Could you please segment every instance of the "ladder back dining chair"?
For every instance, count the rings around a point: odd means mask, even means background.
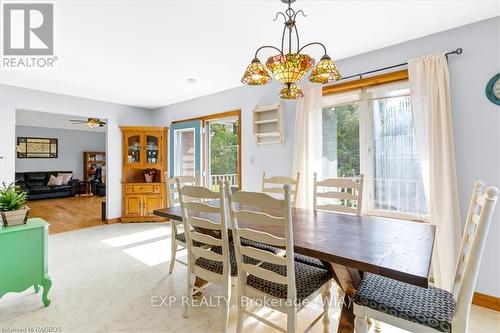
[[[361,215],[362,209],[362,202],[364,178],[364,174],[360,174],[360,177],[342,178],[328,178],[318,181],[316,172],[314,174],[314,193],[313,204],[314,210],[323,210],[341,213],[347,213]],[[324,203],[326,201],[329,203]]]
[[[372,274],[365,274],[354,297],[354,312],[356,316],[355,324],[357,333],[368,332],[367,318],[386,323],[413,332],[446,332],[463,333],[467,332],[469,314],[482,256],[487,236],[498,194],[498,188],[490,187],[483,193],[483,182],[477,181],[474,185],[473,192],[469,207],[464,231],[456,267],[455,279],[452,293],[435,287],[423,288],[414,286]]]
[[[263,172],[262,184],[262,188],[261,192],[274,194],[273,198],[277,194],[282,198],[284,193],[283,192],[283,185],[290,185],[291,203],[292,207],[296,206],[298,192],[299,188],[300,178],[300,173],[297,171],[296,178],[284,176],[275,176],[266,178],[266,174],[267,173]]]
[[[297,332],[297,313],[310,301],[321,293],[323,298],[324,310],[313,322],[308,329],[323,317],[323,323],[327,331],[329,324],[329,318],[328,314],[330,294],[330,288],[332,276],[330,271],[299,263],[294,261],[294,250],[290,190],[290,185],[285,184],[283,188],[284,199],[280,200],[263,193],[240,191],[231,194],[226,185],[226,194],[229,208],[231,225],[238,268],[238,312],[237,333],[241,332],[243,327],[244,315],[248,315],[282,332]],[[247,309],[243,299],[264,300],[271,300],[265,305],[287,315],[287,325],[285,329]],[[241,239],[246,239],[279,248],[283,248],[287,252],[285,256],[249,246],[245,246]],[[271,234],[243,226],[246,220],[254,225],[272,226],[279,230],[284,237]],[[266,213],[266,209],[281,212],[278,217]],[[245,262],[245,258],[253,258],[254,262]],[[253,207],[250,212],[246,207]]]
[[[177,178],[177,188],[182,214],[188,252],[187,295],[189,304],[183,303],[183,316],[188,317],[188,306],[192,303],[193,295],[203,291],[210,284],[216,284],[222,286],[224,295],[223,316],[221,332],[226,332],[228,324],[231,283],[231,269],[229,255],[228,231],[226,222],[224,181],[220,182],[219,192],[212,191],[204,187],[187,185],[182,186],[180,178]],[[194,286],[197,277],[207,281],[202,287]],[[218,200],[218,206],[209,204],[209,200]],[[219,248],[219,251],[214,251],[210,248]],[[200,246],[200,244],[212,247]]]
[[[176,258],[178,251],[186,249],[186,240],[184,232],[178,230],[178,226],[183,224],[181,222],[173,220],[170,221],[171,227],[171,256],[169,268],[169,274],[173,273],[174,266],[176,261],[186,266],[186,262],[180,260]],[[168,178],[168,171],[165,171],[166,186],[166,190],[168,201],[168,207],[174,207],[179,205],[179,199],[178,194],[176,189],[177,185],[176,178]],[[195,176],[182,176],[178,177],[182,186],[187,185],[191,185],[200,186],[200,179],[199,174],[200,173],[196,172]]]

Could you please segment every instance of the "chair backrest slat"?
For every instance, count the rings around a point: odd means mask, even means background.
[[[352,207],[342,205],[332,204],[327,204],[325,205],[316,205],[316,209],[320,210],[324,210],[328,211],[346,213],[353,214],[357,214],[357,209]]]
[[[192,201],[187,201],[189,202],[184,202],[184,204],[185,208],[194,211],[212,214],[216,214],[220,213],[219,207],[213,206],[210,205],[204,202]],[[192,198],[194,197],[189,197]]]
[[[179,205],[179,199],[177,189],[176,191],[177,185],[177,178],[179,178],[181,185],[191,185],[200,186],[200,181],[199,172],[195,172],[195,176],[182,176],[169,178],[168,171],[165,171],[166,187],[166,191],[168,199],[168,206],[173,207]]]
[[[250,274],[262,279],[268,281],[275,283],[286,285],[288,284],[288,280],[286,276],[281,275],[266,269],[261,268],[258,266],[250,264],[247,264],[243,263],[242,265],[243,271],[244,271],[248,274]]]
[[[498,194],[498,189],[494,187],[487,188],[484,194],[482,192],[483,182],[475,182],[472,196],[468,211],[466,224],[461,245],[460,253],[458,258],[453,293],[457,300],[457,306],[452,325],[453,331],[460,332],[466,332],[470,308],[477,280],[479,269],[484,248]]]
[[[239,274],[238,278],[241,286],[251,288],[247,283],[247,276],[252,275],[270,282],[282,284],[287,286],[287,298],[295,301],[296,295],[293,236],[291,210],[290,185],[285,183],[283,190],[284,199],[280,200],[263,193],[238,191],[231,194],[226,184],[226,192],[234,241]],[[242,238],[267,245],[283,248],[287,256],[265,251],[241,244]],[[268,263],[282,266],[286,269],[282,275],[264,268],[263,263]],[[260,228],[265,225],[270,226],[285,237],[275,235],[252,228]],[[244,262],[246,256],[257,260],[250,262]]]
[[[205,234],[191,230],[189,231],[190,237],[191,239],[198,242],[214,246],[222,246],[222,242],[221,240],[210,235]]]
[[[277,247],[286,247],[286,241],[282,238],[260,231],[243,228],[239,230],[239,234],[241,238],[243,238],[258,242],[263,243]]]
[[[192,225],[194,227],[202,228],[212,230],[220,230],[220,225],[208,219],[196,217],[188,217],[188,224]]]
[[[283,176],[277,176],[266,178],[266,174],[267,173],[263,172],[262,185],[262,193],[284,194],[283,189],[283,185],[290,185],[290,193],[292,198],[291,202],[292,206],[296,206],[297,197],[299,189],[300,178],[300,174],[298,171],[295,179],[291,177]]]
[[[338,192],[328,191],[326,192],[319,192],[317,193],[317,197],[318,197],[343,200],[357,200],[359,196],[346,192]]]
[[[270,225],[275,226],[282,226],[284,222],[284,218],[275,217],[265,213],[259,212],[254,212],[247,210],[240,210],[242,211],[235,212],[235,216],[238,220],[243,221],[248,221],[254,224]]]
[[[242,255],[245,255],[254,259],[261,260],[265,262],[271,263],[273,264],[286,266],[286,259],[285,257],[277,256],[270,252],[253,247],[249,246],[241,246],[240,249]]]
[[[207,188],[198,186],[186,185],[183,188],[182,194],[185,196],[197,199],[206,200],[211,200],[218,199],[220,198],[220,194],[212,191]]]
[[[476,214],[479,207],[478,199],[481,195],[484,185],[481,181],[476,181],[474,184],[473,190],[467,214],[466,221],[461,242],[459,255],[457,261],[455,277],[453,289],[453,294],[457,299],[466,265],[469,258],[470,249],[474,238],[479,216]]]
[[[360,189],[361,187],[359,181],[356,180],[352,178],[342,178],[338,177],[340,178],[328,178],[321,181],[317,181],[316,184],[319,186],[328,187],[345,188],[349,188]],[[360,174],[360,178],[362,178],[361,176]]]
[[[244,205],[248,206],[257,207],[262,207],[264,203],[267,208],[279,208],[284,209],[284,201],[279,199],[274,198],[269,196],[262,196],[262,193],[257,192],[237,191],[232,195],[233,202],[240,203],[244,202]]]
[[[317,179],[317,174],[314,172],[314,200],[313,205],[315,210],[322,210],[361,215],[362,211],[362,199],[363,193],[364,175],[362,174],[357,178],[329,178],[319,181]]]
[[[221,262],[223,262],[223,256],[207,249],[206,249],[199,247],[192,247],[192,251],[195,255],[197,257],[202,257],[211,260]]]

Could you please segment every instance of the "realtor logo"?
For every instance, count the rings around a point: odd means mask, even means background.
[[[21,56],[25,55],[46,56],[53,55],[53,38],[54,34],[53,17],[53,4],[29,3],[31,4],[4,4],[3,9],[3,50],[5,56]]]

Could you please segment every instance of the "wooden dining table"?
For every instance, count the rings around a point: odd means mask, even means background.
[[[364,272],[369,272],[414,285],[427,288],[435,235],[435,226],[426,223],[412,222],[408,221],[367,216],[360,216],[296,208],[292,208],[293,237],[295,253],[306,255],[320,260],[332,273],[336,282],[344,292],[344,298],[337,332],[354,332],[354,318],[351,300],[361,279]],[[154,214],[171,220],[182,221],[181,207],[173,207],[154,210]],[[246,221],[241,221],[239,226],[260,230],[282,237],[285,231],[273,226],[252,225]],[[270,214],[275,215],[275,211]]]

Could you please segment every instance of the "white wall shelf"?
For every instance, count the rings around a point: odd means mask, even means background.
[[[282,115],[283,103],[276,103],[271,105],[256,106],[253,112],[253,133],[257,144],[283,144],[283,120]]]

